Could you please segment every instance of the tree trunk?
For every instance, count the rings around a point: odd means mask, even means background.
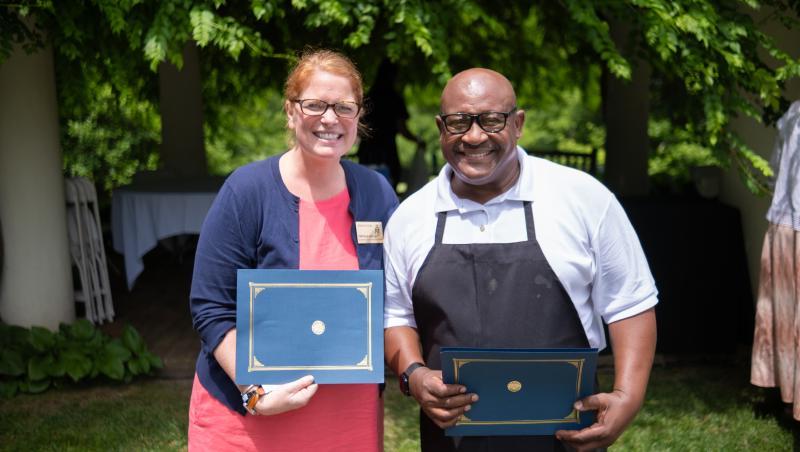
[[[198,49],[193,41],[189,41],[183,49],[183,66],[180,70],[171,63],[162,63],[159,67],[160,110],[162,122],[161,167],[170,176],[194,178],[207,176],[207,171],[203,127],[203,111]]]
[[[611,21],[611,31],[612,37],[620,50],[633,64],[632,79],[628,81],[620,80],[604,70],[602,82],[602,108],[606,131],[605,147],[606,151],[604,178],[606,184],[617,196],[646,196],[649,190],[648,171],[649,143],[648,134],[650,68],[644,61],[634,57],[630,49],[628,36],[630,29],[629,25]]]

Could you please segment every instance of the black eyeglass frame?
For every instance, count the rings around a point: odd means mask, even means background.
[[[322,116],[326,113],[329,108],[333,107],[334,114],[338,117],[349,119],[357,117],[363,106],[356,102],[346,101],[342,101],[334,103],[329,103],[320,99],[314,99],[310,98],[308,99],[292,99],[292,102],[298,103],[303,113],[308,116]],[[306,112],[303,103],[307,101],[314,101],[323,103],[327,107],[320,113],[310,113]],[[352,117],[348,116],[343,116],[339,114],[336,110],[336,106],[341,104],[351,104],[357,107],[355,112]]]
[[[506,129],[508,117],[517,111],[519,107],[515,106],[507,112],[490,111],[474,114],[459,112],[448,114],[440,114],[437,116],[441,119],[444,126],[448,133],[456,135],[464,134],[468,132],[476,121],[481,129],[482,130],[487,133],[499,133]],[[497,130],[487,130],[482,123],[480,117],[487,114],[499,114],[503,116],[503,125]],[[453,116],[469,117],[470,121],[466,129],[461,132],[451,130],[447,123],[446,118]]]

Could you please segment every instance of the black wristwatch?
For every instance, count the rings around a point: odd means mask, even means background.
[[[419,362],[414,362],[408,366],[404,372],[400,375],[399,380],[399,384],[401,392],[406,396],[410,396],[409,379],[412,373],[420,367],[424,367],[425,365]]]

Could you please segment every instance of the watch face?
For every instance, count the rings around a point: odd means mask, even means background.
[[[408,368],[401,374],[400,379],[400,386],[401,392],[407,396],[410,396],[409,377],[417,368],[425,366],[422,363],[416,362],[408,366]]]
[[[403,373],[400,378],[400,388],[402,393],[407,396],[410,395],[408,376],[404,373]]]

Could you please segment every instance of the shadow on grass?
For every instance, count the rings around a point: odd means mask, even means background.
[[[753,411],[758,419],[773,419],[784,430],[792,433],[792,443],[794,451],[800,451],[800,422],[794,419],[792,413],[792,404],[784,403],[781,398],[779,388],[756,388],[759,397],[753,401]]]

